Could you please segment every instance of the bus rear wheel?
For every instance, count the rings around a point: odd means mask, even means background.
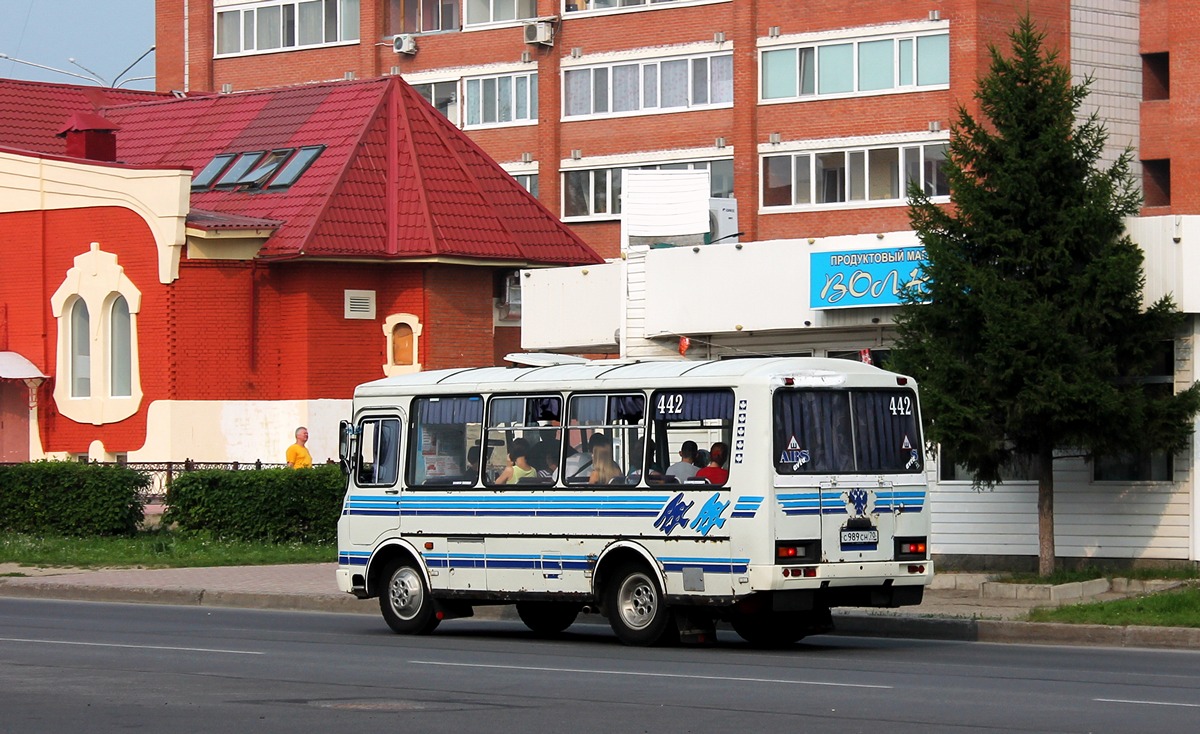
[[[539,634],[548,635],[561,633],[571,626],[575,621],[581,609],[580,605],[566,602],[527,601],[516,603],[516,611],[522,622],[532,631]]]
[[[672,616],[665,602],[658,583],[644,566],[636,564],[627,564],[617,569],[605,593],[604,602],[610,625],[618,638],[625,644],[639,646],[649,646],[664,641],[664,636],[672,622]]]
[[[384,573],[385,584],[379,597],[382,616],[393,631],[399,634],[421,635],[431,633],[440,622],[436,612],[436,604],[429,591],[419,570],[408,561],[400,560],[390,563]]]

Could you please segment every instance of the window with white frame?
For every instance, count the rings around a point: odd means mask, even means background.
[[[513,178],[524,188],[536,198],[538,195],[538,174],[534,173],[513,173]]]
[[[726,106],[733,102],[732,54],[725,53],[682,58],[660,59],[568,69],[564,73],[564,117],[634,114],[649,110],[681,109]]]
[[[710,170],[710,195],[714,197],[731,197],[733,190],[733,159],[721,160],[652,164],[619,168],[605,168],[565,171],[563,175],[563,217],[601,217],[618,215],[621,211],[622,172],[626,170]]]
[[[915,183],[931,197],[950,196],[949,185],[945,170],[948,145],[943,142],[920,144],[797,152],[762,156],[762,204],[763,208],[843,205],[849,202],[877,203],[887,205],[901,204],[906,200],[909,183]]]
[[[464,25],[472,25],[504,22],[537,17],[537,0],[464,0]]]
[[[390,34],[408,34],[455,30],[459,29],[458,0],[389,0],[388,13],[388,29]]]
[[[459,100],[458,81],[445,81],[441,82],[419,83],[410,84],[413,89],[431,104],[449,120],[456,125],[460,125]]]
[[[466,127],[475,127],[514,124],[536,124],[538,111],[537,72],[468,78],[465,83],[466,95]]]
[[[797,100],[813,97],[908,90],[949,85],[949,34],[943,33],[839,41],[763,50],[761,55],[762,101]]]
[[[620,8],[637,8],[662,4],[685,2],[690,0],[564,0],[564,12],[572,12],[615,9]]]
[[[257,2],[219,7],[215,14],[215,55],[220,56],[330,45],[359,40],[359,14],[360,0],[272,0],[265,2]]]
[[[126,276],[115,255],[100,250],[94,242],[89,251],[76,257],[60,286],[51,297],[51,311],[57,322],[57,362],[62,372],[54,387],[54,397],[59,413],[73,421],[98,425],[124,420],[136,412],[142,398],[137,337],[137,314],[140,310],[140,292]]]

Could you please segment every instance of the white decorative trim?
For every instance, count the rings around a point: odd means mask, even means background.
[[[782,143],[758,143],[758,154],[764,155],[804,151],[815,151],[878,147],[894,145],[900,146],[920,144],[944,143],[949,141],[949,132],[931,133],[922,130],[921,132],[899,133],[882,135],[813,139],[780,142]]]
[[[616,168],[642,165],[650,163],[657,164],[684,162],[695,162],[728,159],[734,158],[734,146],[730,145],[723,148],[710,147],[702,148],[647,151],[613,155],[584,157],[577,160],[568,158],[561,160],[559,165],[560,171],[583,170],[602,168]]]
[[[43,211],[111,206],[130,209],[144,219],[154,237],[158,253],[158,274],[160,283],[169,284],[178,278],[180,254],[185,241],[185,223],[190,204],[191,170],[133,168],[115,164],[87,163],[5,152],[0,152],[0,212]]]
[[[579,67],[600,66],[624,62],[652,60],[672,60],[678,57],[711,55],[723,53],[732,53],[734,46],[731,41],[719,44],[709,41],[665,46],[646,47],[610,52],[583,54],[578,57],[566,56],[561,59],[560,65],[563,70],[573,69]]]
[[[913,34],[931,34],[941,31],[949,31],[950,25],[948,20],[905,22],[868,26],[861,26],[809,33],[781,35],[777,37],[759,37],[756,42],[759,48],[766,49],[775,47],[843,40],[870,39],[874,37]]]
[[[118,422],[136,414],[143,396],[140,381],[137,318],[140,308],[141,293],[118,265],[116,255],[99,250],[99,243],[92,242],[88,252],[76,256],[62,283],[51,297],[52,314],[57,320],[57,356],[54,395],[55,404],[62,415],[76,422],[97,425]],[[111,306],[117,295],[125,298],[130,314],[130,343],[131,395],[122,397],[111,397],[111,355],[110,350]],[[71,339],[70,310],[67,306],[78,301],[85,303],[89,313],[90,374],[91,394],[87,397],[71,397],[69,372]]]

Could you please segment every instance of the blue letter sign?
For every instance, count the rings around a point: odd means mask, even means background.
[[[869,250],[834,252],[815,252],[810,254],[810,307],[820,309],[898,305],[902,302],[900,294],[909,289],[923,291],[924,275],[922,269],[927,260],[924,247],[906,247],[886,250]]]

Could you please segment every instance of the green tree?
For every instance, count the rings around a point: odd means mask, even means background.
[[[916,186],[909,191],[911,223],[927,250],[926,293],[909,293],[899,316],[894,368],[914,376],[922,386],[927,437],[967,467],[978,487],[1000,482],[1000,470],[1018,454],[1036,457],[1038,472],[1039,574],[1054,570],[1053,462],[1056,449],[1068,448],[1099,456],[1156,449],[1177,452],[1187,445],[1200,401],[1200,386],[1173,395],[1149,391],[1142,381],[1166,341],[1176,337],[1184,318],[1168,296],[1142,309],[1143,255],[1125,232],[1123,219],[1138,212],[1142,198],[1130,174],[1130,150],[1106,168],[1099,164],[1107,133],[1095,114],[1081,122],[1077,114],[1088,93],[1089,81],[1073,86],[1069,70],[1045,44],[1045,36],[1026,15],[1009,35],[1012,52],[1006,56],[992,46],[990,69],[978,84],[979,120],[960,105],[953,128],[946,171],[952,192],[952,206],[936,205]]]

